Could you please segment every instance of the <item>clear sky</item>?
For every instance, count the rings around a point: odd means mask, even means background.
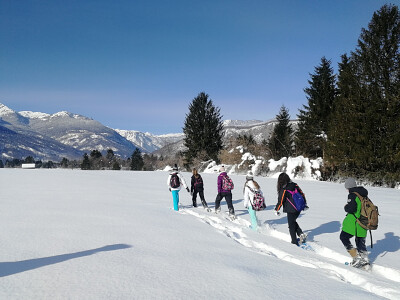
[[[355,49],[362,27],[366,28],[374,12],[387,2],[378,0],[295,0],[291,1],[245,0],[170,0],[35,0],[0,0],[0,102],[17,111],[26,110],[53,113],[64,110],[93,118],[112,128],[146,131],[156,134],[181,132],[190,102],[203,90],[220,109],[224,119],[251,120],[267,120],[275,117],[282,105],[286,105],[293,119],[307,101],[303,90],[308,84],[308,80],[323,56],[331,60],[335,72],[341,55]],[[400,7],[400,0],[390,2]]]

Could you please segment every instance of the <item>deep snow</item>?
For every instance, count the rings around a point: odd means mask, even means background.
[[[178,212],[172,210],[172,198],[166,186],[167,172],[154,172],[0,169],[0,208],[1,245],[0,280],[0,299],[267,299],[375,299],[379,298],[400,299],[400,227],[398,220],[400,205],[400,190],[372,187],[367,187],[371,198],[379,207],[381,216],[378,230],[373,232],[374,248],[370,248],[369,235],[367,243],[373,265],[372,272],[367,272],[343,265],[350,260],[339,239],[340,226],[345,214],[343,209],[348,195],[342,184],[305,180],[296,180],[306,194],[310,208],[298,221],[303,230],[308,233],[310,244],[316,252],[303,250],[290,244],[286,216],[277,217],[271,212],[276,202],[276,178],[256,177],[262,188],[267,201],[267,210],[257,213],[262,224],[260,232],[251,232],[248,213],[243,207],[243,194],[244,176],[230,175],[235,183],[233,198],[238,221],[231,222],[225,213],[216,215],[191,206],[190,195],[185,191],[180,192],[182,209]],[[217,174],[202,174],[205,184],[205,195],[210,207],[214,207]],[[182,173],[186,180],[190,183],[190,173]],[[226,203],[222,201],[222,212],[227,211]]]

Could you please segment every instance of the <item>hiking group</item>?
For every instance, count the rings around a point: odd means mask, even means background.
[[[358,268],[366,268],[370,265],[365,242],[368,229],[369,230],[377,229],[378,213],[377,207],[372,204],[368,197],[368,192],[363,186],[357,186],[356,182],[354,178],[348,178],[344,184],[349,193],[347,203],[344,207],[346,214],[342,224],[342,229],[340,235],[340,239],[346,249],[352,258],[351,266]],[[278,178],[277,183],[277,188],[278,200],[274,210],[275,216],[280,216],[280,208],[287,214],[287,220],[291,243],[300,246],[306,243],[307,236],[296,221],[302,211],[308,210],[307,201],[305,195],[297,183],[293,182],[286,173],[281,173]],[[192,169],[191,187],[190,191],[179,171],[176,164],[169,175],[167,183],[169,189],[172,193],[174,210],[179,211],[179,193],[182,184],[191,195],[193,207],[197,207],[197,194],[199,194],[203,208],[210,212],[211,211],[204,197],[204,184],[201,176],[196,169]],[[256,212],[266,209],[264,196],[259,184],[254,179],[253,175],[250,171],[247,175],[243,190],[243,203],[249,214],[251,222],[251,230],[258,231],[259,223]],[[218,192],[215,201],[215,213],[222,211],[220,206],[222,199],[225,199],[232,220],[236,218],[232,200],[232,191],[234,187],[233,181],[226,172],[224,166],[220,166],[217,181],[217,188]],[[356,246],[355,248],[349,239],[355,237],[355,242]]]

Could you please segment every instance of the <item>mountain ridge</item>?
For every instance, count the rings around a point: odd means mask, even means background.
[[[166,156],[175,155],[176,153],[185,149],[183,141],[184,133],[173,133],[158,135],[134,130],[112,129],[91,118],[81,115],[65,111],[50,114],[41,112],[24,111],[16,112],[0,102],[0,159],[22,158],[31,156],[37,159],[60,160],[64,157],[71,159],[80,159],[84,154],[96,149],[102,152],[112,149],[116,155],[126,158],[130,156],[137,147],[143,152]],[[273,119],[268,121],[256,120],[223,120],[225,139],[234,138],[240,135],[252,135],[258,143],[268,139],[277,121]],[[295,126],[297,121],[291,121]]]

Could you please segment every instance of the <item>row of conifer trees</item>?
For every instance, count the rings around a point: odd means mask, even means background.
[[[398,7],[394,5],[383,5],[380,10],[374,13],[368,27],[362,29],[356,48],[349,54],[343,54],[338,65],[338,74],[334,74],[330,61],[324,57],[311,75],[307,86],[304,90],[308,102],[299,111],[296,131],[292,126],[288,110],[283,105],[277,117],[278,123],[267,143],[271,158],[278,159],[283,156],[300,155],[311,158],[323,157],[325,166],[324,177],[354,176],[366,179],[374,183],[393,185],[400,181],[400,15]],[[219,108],[215,107],[206,93],[200,93],[189,106],[189,112],[186,116],[184,127],[186,150],[183,154],[188,166],[196,159],[206,160],[211,159],[218,161],[218,155],[223,146],[223,123]]]

